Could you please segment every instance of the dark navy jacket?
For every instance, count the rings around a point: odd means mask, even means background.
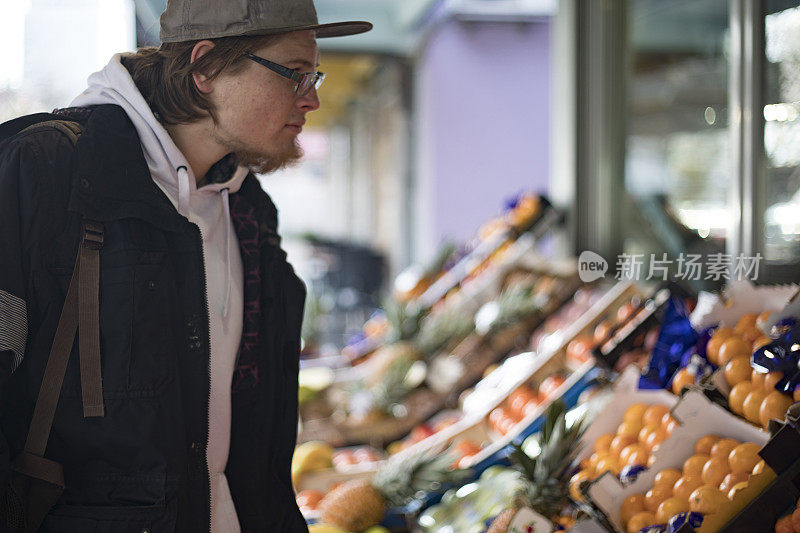
[[[58,129],[17,134],[0,143],[0,491],[7,483],[9,462],[22,448],[77,253],[81,219],[102,221],[106,235],[100,254],[100,341],[105,411],[104,418],[82,418],[77,339],[70,360],[45,456],[63,465],[67,490],[45,521],[43,532],[200,532],[209,530],[210,498],[205,452],[208,430],[210,341],[201,235],[197,227],[179,214],[149,175],[135,128],[120,106],[102,105],[63,116],[82,124],[83,132],[75,146]],[[237,194],[258,224],[257,268],[261,280],[256,306],[260,328],[257,354],[233,392],[231,446],[226,473],[243,532],[307,531],[291,487],[290,466],[297,431],[297,379],[301,321],[305,290],[280,249],[276,209],[253,175],[248,175]]]

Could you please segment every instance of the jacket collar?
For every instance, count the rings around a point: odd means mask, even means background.
[[[113,104],[105,104],[92,107],[77,143],[73,169],[73,185],[69,208],[91,220],[106,221],[128,218],[138,218],[170,231],[179,231],[186,223],[186,219],[178,213],[174,206],[152,179],[144,157],[136,129],[122,108]],[[248,174],[237,194],[242,194],[254,206],[261,233],[267,235],[267,241],[276,246],[280,243],[277,234],[277,211],[273,203],[252,174]]]

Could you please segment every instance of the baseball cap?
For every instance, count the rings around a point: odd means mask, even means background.
[[[319,24],[313,0],[168,0],[167,6],[160,19],[161,30],[160,37],[162,42],[176,42],[234,36],[264,35],[302,30],[316,30],[316,37],[320,38],[352,35],[366,32],[372,29],[372,24],[364,21],[350,21]]]

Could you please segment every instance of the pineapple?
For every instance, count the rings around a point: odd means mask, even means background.
[[[324,496],[319,506],[320,519],[324,523],[334,525],[355,533],[359,533],[379,523],[383,517],[387,505],[401,506],[410,502],[421,492],[441,490],[441,486],[459,481],[469,474],[466,470],[452,470],[453,458],[448,454],[434,453],[419,453],[412,457],[399,460],[391,460],[375,474],[371,482],[363,479],[347,481]]]
[[[523,474],[527,482],[527,488],[516,503],[527,506],[545,517],[556,518],[559,512],[570,502],[568,480],[562,479],[579,451],[580,439],[585,428],[581,422],[568,427],[566,421],[566,408],[562,402],[557,401],[550,404],[544,426],[539,436],[539,444],[540,452],[533,457],[529,456],[519,445],[515,444],[511,457],[513,461]],[[492,523],[491,533],[506,530],[502,528],[503,520],[510,521],[510,513],[503,512]],[[497,521],[498,529],[492,529]]]

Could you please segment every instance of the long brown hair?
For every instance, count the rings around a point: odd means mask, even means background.
[[[199,40],[163,44],[159,47],[141,48],[134,54],[123,57],[123,64],[131,74],[133,80],[158,119],[165,124],[187,124],[210,115],[215,120],[214,108],[208,97],[199,91],[193,79],[192,73],[201,72],[212,80],[224,71],[233,74],[240,72],[246,64],[243,54],[262,48],[275,40],[278,35],[228,37],[213,39],[215,46],[195,61],[191,62],[192,50]]]

